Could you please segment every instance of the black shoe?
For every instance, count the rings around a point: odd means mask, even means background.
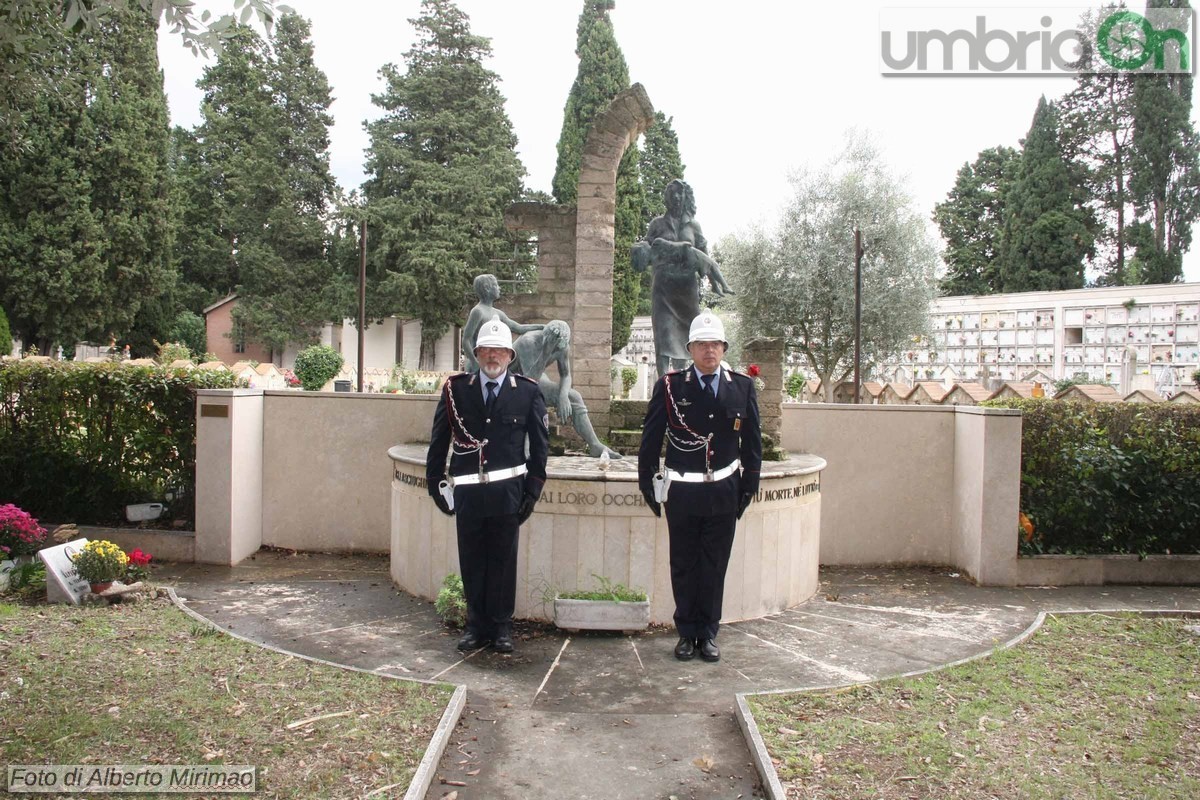
[[[502,634],[496,638],[493,644],[493,650],[498,653],[508,654],[513,652],[514,648],[514,644],[510,635]]]
[[[720,651],[714,640],[706,638],[699,640],[698,647],[701,657],[704,661],[711,662],[717,662],[720,658]]]
[[[680,660],[691,660],[696,654],[695,643],[693,639],[686,637],[681,637],[675,647],[674,652],[675,657]]]
[[[490,639],[469,630],[459,641],[456,648],[461,651],[470,651],[479,649],[486,646],[490,643]]]

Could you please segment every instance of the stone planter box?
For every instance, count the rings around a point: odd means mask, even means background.
[[[584,630],[619,630],[625,633],[630,633],[647,629],[650,622],[650,601],[629,602],[606,600],[589,600],[565,599],[556,597],[554,601],[554,622],[557,627],[573,632]]]

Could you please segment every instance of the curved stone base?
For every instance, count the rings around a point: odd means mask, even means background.
[[[553,598],[558,591],[597,589],[596,576],[648,593],[652,623],[671,624],[674,607],[670,581],[668,531],[665,519],[655,518],[645,505],[637,486],[636,463],[630,459],[612,462],[607,472],[600,472],[597,459],[566,456],[549,459],[547,484],[533,516],[521,529],[517,570],[516,616],[547,621],[553,617]],[[738,524],[726,579],[723,608],[723,621],[762,617],[804,602],[817,591],[819,566],[820,474],[826,461],[811,455],[792,455],[787,461],[763,463],[761,490]],[[444,576],[459,570],[454,518],[440,514],[429,497],[424,476],[426,447],[403,444],[388,450],[393,462],[391,517],[391,575],[399,589],[433,600]]]

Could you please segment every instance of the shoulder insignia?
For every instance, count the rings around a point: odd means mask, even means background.
[[[522,374],[516,373],[510,373],[510,376],[524,380],[529,382],[535,385],[538,385],[538,381],[528,376]],[[516,387],[515,379],[511,386]]]
[[[723,370],[726,382],[731,384],[733,379],[731,375],[732,370]]]

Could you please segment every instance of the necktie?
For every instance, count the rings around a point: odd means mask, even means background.
[[[713,382],[716,377],[716,373],[713,374],[700,376],[704,385],[705,391],[710,392],[715,398],[715,391],[713,387]]]
[[[486,381],[486,387],[487,391],[486,404],[487,410],[490,412],[494,404],[496,397],[497,382],[493,381]]]

